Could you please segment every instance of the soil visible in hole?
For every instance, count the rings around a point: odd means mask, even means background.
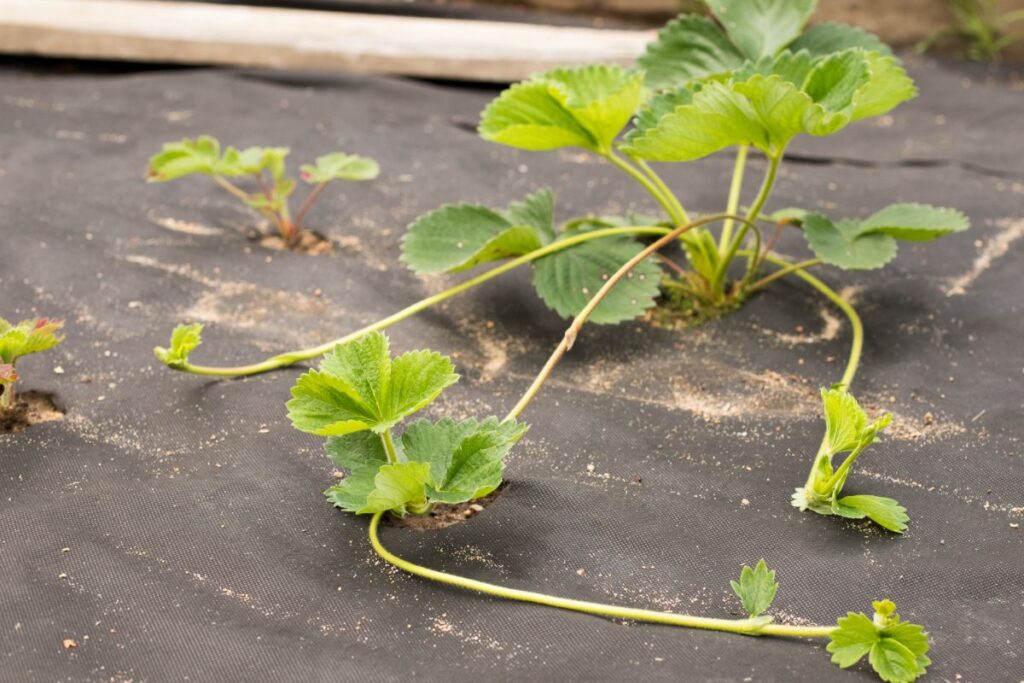
[[[294,247],[290,247],[280,235],[274,234],[257,234],[253,237],[262,247],[278,251],[285,251],[289,250],[311,255],[323,254],[332,251],[332,244],[329,238],[315,231],[303,230],[299,236],[299,242]]]
[[[507,482],[503,482],[501,486],[493,492],[478,500],[452,505],[437,504],[429,515],[408,515],[404,518],[387,517],[389,524],[396,527],[409,528],[419,531],[428,531],[440,529],[457,524],[478,514],[491,504],[502,492],[507,487]]]
[[[15,406],[0,418],[0,434],[16,433],[22,431],[35,424],[60,420],[64,419],[65,411],[58,406],[53,395],[41,392],[29,391],[17,396],[18,400]]]

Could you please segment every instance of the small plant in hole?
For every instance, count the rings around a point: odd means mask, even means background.
[[[218,185],[269,220],[275,226],[284,242],[291,247],[297,246],[302,236],[304,219],[329,183],[336,180],[363,181],[377,178],[380,166],[373,159],[337,152],[318,157],[314,164],[305,164],[300,169],[300,180],[314,186],[293,218],[289,208],[289,198],[296,189],[296,181],[285,176],[285,161],[290,149],[281,147],[251,147],[240,150],[230,146],[222,150],[219,141],[209,135],[164,144],[162,150],[150,159],[146,177],[149,182],[164,182],[195,174],[210,176]],[[249,178],[253,187],[245,190],[230,179]]]
[[[866,656],[881,679],[890,683],[908,683],[924,673],[929,662],[927,636],[919,625],[900,622],[890,601],[876,602],[874,618],[851,612],[830,626],[776,624],[766,613],[778,591],[775,576],[762,559],[754,568],[744,567],[732,587],[748,616],[739,620],[700,616],[589,602],[493,584],[417,565],[389,552],[378,537],[382,516],[425,515],[436,505],[476,500],[496,490],[503,480],[505,456],[527,428],[518,420],[562,357],[572,348],[585,322],[623,279],[646,258],[697,225],[685,225],[670,231],[617,269],[585,304],[538,375],[504,419],[416,421],[406,426],[397,440],[392,433],[406,417],[426,406],[458,380],[450,361],[431,351],[412,351],[392,360],[387,338],[379,331],[336,347],[323,358],[319,368],[298,378],[287,406],[290,418],[296,429],[328,438],[324,449],[335,464],[348,472],[343,482],[326,490],[327,500],[346,511],[372,515],[368,537],[375,552],[390,564],[417,576],[498,597],[609,617],[758,636],[828,638],[833,661],[845,669]]]
[[[23,356],[48,350],[56,346],[64,340],[59,334],[63,326],[63,321],[47,318],[38,318],[26,320],[13,324],[0,317],[0,418],[18,408],[16,387],[19,377],[15,367],[18,360]]]

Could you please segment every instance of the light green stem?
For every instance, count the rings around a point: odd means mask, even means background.
[[[321,356],[331,350],[337,345],[346,343],[372,332],[384,329],[428,308],[444,301],[502,274],[537,259],[586,241],[619,235],[664,235],[670,229],[656,226],[628,226],[591,231],[566,238],[524,255],[501,264],[475,277],[441,292],[421,300],[387,317],[344,336],[321,345],[277,355],[255,364],[232,367],[203,366],[184,363],[172,367],[177,370],[205,376],[236,377],[261,373]]]
[[[730,264],[737,252],[752,225],[757,219],[774,185],[782,158],[782,152],[777,155],[769,158],[769,165],[757,197],[747,216],[746,221],[730,245],[717,270],[710,290],[718,295],[722,292],[724,280]],[[749,257],[756,260],[756,254]],[[752,265],[748,270],[749,275]]]
[[[739,205],[740,197],[742,190],[743,179],[749,147],[748,145],[740,145],[737,151],[728,198],[726,212],[731,214],[735,214]],[[731,244],[732,233],[734,221],[728,218],[724,223],[719,243],[719,252],[723,255]]]
[[[656,186],[663,195],[675,209],[674,223],[677,225],[689,223],[690,219],[689,215],[677,197],[671,190],[663,180],[645,160],[627,153],[626,154]],[[734,213],[732,210],[728,213]]]
[[[506,599],[532,603],[611,618],[633,620],[685,627],[728,632],[745,635],[768,635],[813,638],[826,638],[835,630],[835,626],[795,626],[780,624],[763,624],[751,619],[720,619],[618,606],[571,599],[496,585],[424,567],[405,560],[388,551],[380,541],[378,530],[382,513],[378,512],[372,518],[369,525],[369,539],[374,550],[382,559],[405,572],[434,581]]]
[[[380,434],[385,450],[386,456],[389,464],[396,464],[399,462],[392,436],[389,429]]]
[[[687,215],[678,201],[659,178],[656,181],[635,168],[610,150],[603,155],[608,161],[626,173],[640,184],[659,202],[670,218],[674,225],[682,225],[689,222]],[[659,184],[664,187],[667,195],[659,188]]]

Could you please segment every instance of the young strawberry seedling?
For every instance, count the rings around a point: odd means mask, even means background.
[[[318,157],[315,163],[302,165],[299,178],[313,187],[293,219],[289,209],[289,198],[296,188],[296,181],[285,177],[285,159],[290,150],[279,147],[252,147],[240,150],[230,146],[222,151],[220,143],[209,135],[165,144],[160,152],[150,159],[146,177],[149,182],[165,182],[193,174],[208,175],[221,187],[270,220],[276,227],[287,246],[294,247],[300,242],[305,217],[329,183],[336,180],[363,181],[376,178],[380,172],[377,162],[368,158],[337,152]],[[251,191],[239,187],[228,178],[249,177],[255,188]]]
[[[851,611],[833,626],[798,626],[776,623],[765,613],[778,591],[774,572],[761,560],[755,568],[745,567],[732,587],[749,616],[744,619],[727,619],[663,612],[582,601],[497,585],[424,567],[404,560],[385,549],[378,535],[382,516],[426,515],[437,505],[477,500],[495,491],[502,481],[505,456],[527,428],[517,420],[566,352],[572,347],[584,323],[629,272],[651,255],[699,223],[672,230],[621,266],[583,307],[542,370],[503,421],[491,416],[481,421],[470,419],[457,423],[450,420],[412,422],[396,440],[391,432],[410,414],[427,406],[458,379],[450,362],[434,352],[415,351],[391,360],[387,338],[379,331],[337,347],[323,359],[319,369],[306,373],[295,383],[288,406],[289,416],[296,429],[326,437],[325,450],[334,463],[349,472],[343,481],[324,492],[333,505],[357,514],[371,514],[368,539],[377,554],[392,565],[420,577],[499,597],[609,617],[744,634],[828,639],[833,662],[846,669],[868,654],[870,664],[885,682],[908,683],[924,673],[929,663],[927,635],[919,625],[901,622],[891,601],[876,602],[874,618]],[[834,440],[841,448],[853,441],[837,436]],[[863,429],[854,448],[869,440]]]
[[[0,418],[18,408],[16,385],[19,379],[15,366],[18,359],[29,354],[45,351],[58,345],[64,338],[57,333],[63,328],[63,321],[46,318],[39,318],[22,321],[15,325],[0,317]]]

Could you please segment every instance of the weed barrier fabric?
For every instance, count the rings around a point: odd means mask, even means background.
[[[56,393],[68,416],[0,440],[0,681],[257,680],[291,681],[494,680],[875,681],[865,663],[843,673],[830,664],[824,641],[804,642],[631,624],[479,596],[407,576],[378,560],[366,540],[367,521],[331,508],[320,493],[335,480],[318,439],[290,428],[283,405],[301,367],[229,382],[171,372],[151,356],[178,321],[208,322],[195,362],[229,365],[324,341],[378,319],[455,280],[412,277],[397,260],[403,227],[419,213],[457,199],[500,206],[544,184],[556,187],[559,217],[655,208],[613,169],[582,152],[527,154],[485,143],[470,131],[492,91],[380,78],[288,76],[193,70],[120,75],[25,74],[10,66],[0,74],[0,287],[4,317],[66,317],[68,341],[19,365],[24,388]],[[1024,529],[1021,356],[1024,246],[1022,131],[1006,107],[1020,107],[1020,83],[1010,75],[910,59],[924,97],[896,111],[889,126],[856,125],[826,159],[785,164],[773,208],[797,204],[855,217],[907,198],[958,207],[973,218],[973,231],[918,248],[906,244],[889,268],[866,274],[822,270],[822,276],[855,302],[867,328],[866,349],[854,390],[871,411],[896,414],[889,436],[861,459],[845,490],[896,497],[912,514],[906,536],[794,509],[789,494],[803,482],[823,432],[817,390],[840,377],[850,333],[841,315],[798,281],[784,280],[726,319],[692,330],[665,330],[640,321],[613,327],[589,326],[523,417],[533,428],[510,456],[507,487],[491,506],[468,522],[430,533],[385,527],[384,544],[410,561],[486,581],[581,599],[715,616],[740,616],[727,582],[763,556],[781,585],[771,613],[781,622],[826,622],[891,596],[904,617],[927,626],[935,652],[927,680],[1017,681],[1024,670]],[[141,173],[161,142],[211,133],[227,143],[290,145],[292,165],[336,148],[380,159],[383,176],[373,183],[329,188],[307,223],[336,241],[333,254],[311,256],[266,250],[246,234],[259,220],[201,179],[146,186]],[[453,356],[463,380],[429,410],[436,416],[504,414],[526,387],[567,325],[536,300],[525,270],[505,276],[389,329],[395,352],[428,347]],[[696,211],[721,204],[732,160],[721,155],[666,173]],[[916,149],[948,150],[943,164],[917,164]],[[778,250],[802,256],[798,235],[788,235]],[[954,130],[970,130],[978,146],[951,139]],[[748,174],[747,197],[755,192],[760,161]]]

